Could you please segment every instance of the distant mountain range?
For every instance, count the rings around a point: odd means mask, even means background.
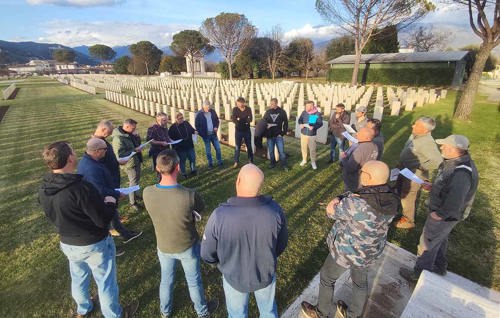
[[[0,40],[0,64],[23,64],[35,59],[49,60],[53,59],[52,54],[55,49],[66,49],[71,50],[72,48],[58,44],[41,43],[31,42],[9,42]],[[81,64],[95,65],[99,63],[99,62],[91,58],[87,55],[75,50],[76,54],[75,61]]]
[[[23,64],[35,59],[49,60],[52,59],[52,52],[56,49],[68,49],[76,51],[76,56],[75,60],[80,64],[91,65],[96,65],[101,62],[91,57],[88,50],[89,46],[84,45],[71,48],[69,47],[58,44],[54,44],[30,42],[10,42],[0,40],[0,64]],[[115,59],[124,56],[132,56],[129,50],[129,46],[116,46],[112,48],[117,54]],[[217,63],[224,60],[222,55],[217,49],[213,53],[209,54],[205,57],[205,61],[208,62]],[[314,41],[315,51],[319,51],[325,47],[329,41]],[[175,55],[169,47],[162,47],[161,50],[167,55]]]

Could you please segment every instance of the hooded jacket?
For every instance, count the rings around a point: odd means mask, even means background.
[[[83,180],[81,175],[77,174],[67,174],[49,173],[44,176],[42,184],[39,190],[39,201],[43,208],[46,215],[55,226],[60,236],[61,242],[69,245],[84,246],[94,244],[104,239],[108,234],[108,226],[116,207],[112,203],[105,204],[102,197],[93,185]]]
[[[364,267],[371,265],[382,253],[386,243],[387,233],[389,225],[393,218],[398,213],[400,202],[399,197],[393,193],[387,185],[378,185],[380,186],[362,187],[355,193],[348,192],[340,197],[339,195],[340,202],[335,208],[335,213],[333,217],[336,221],[333,226],[327,238],[327,242],[332,256],[338,264],[346,268],[351,266]]]

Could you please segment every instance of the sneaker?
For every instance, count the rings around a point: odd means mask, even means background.
[[[300,166],[305,166],[307,163],[307,161],[303,160],[302,161],[300,164]]]
[[[207,304],[208,314],[200,317],[204,318],[210,317],[212,316],[214,312],[216,312],[219,306],[219,300],[217,299],[213,299],[209,301],[208,302]]]
[[[233,168],[237,168],[238,167],[238,163],[236,161],[233,165]]]
[[[275,168],[276,164],[274,163],[270,163],[269,168],[271,169]]]
[[[114,229],[110,229],[112,230],[109,230],[109,234],[114,237],[119,237],[120,235],[120,233]]]
[[[129,242],[142,235],[143,231],[139,232],[132,231],[128,234],[124,236],[123,237],[124,241],[123,243],[125,244]]]
[[[311,165],[313,170],[316,170],[317,168],[316,162],[312,161],[311,160]]]
[[[414,222],[410,221],[407,217],[403,216],[398,221],[395,226],[400,229],[411,229],[415,227],[415,226]]]
[[[115,255],[117,257],[121,256],[125,254],[125,251],[121,249],[118,249],[117,247]]]
[[[343,301],[338,299],[336,307],[336,312],[335,317],[338,318],[348,318],[348,308],[347,304]]]
[[[301,309],[303,316],[305,316],[307,318],[320,318],[319,314],[316,307],[308,302],[304,301],[301,304]]]
[[[222,162],[221,162],[217,165],[221,168],[224,167],[224,163]]]
[[[289,171],[290,170],[288,166],[283,166],[283,170],[285,171]]]
[[[214,168],[213,164],[209,164],[208,167],[208,169],[213,169]]]
[[[328,162],[330,164],[335,162],[337,160],[333,159],[329,159]]]
[[[197,170],[193,170],[195,171],[191,171],[191,176],[196,176],[197,174]]]
[[[402,266],[399,270],[399,275],[407,280],[410,284],[414,284],[418,281],[420,274],[418,274],[413,270],[403,267]]]
[[[127,305],[123,307],[122,312],[122,317],[125,318],[130,318],[134,316],[138,308],[139,304],[140,303],[136,300],[134,300]]]

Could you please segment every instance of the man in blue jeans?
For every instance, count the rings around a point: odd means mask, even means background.
[[[215,209],[211,215],[205,228],[201,249],[201,254],[204,261],[210,264],[217,265],[223,276],[223,284],[228,314],[231,318],[248,317],[248,309],[249,293],[254,293],[261,317],[278,317],[277,306],[275,298],[277,257],[286,249],[288,238],[286,219],[283,210],[270,196],[257,195],[264,180],[264,174],[258,167],[252,164],[247,164],[241,168],[236,183],[236,197],[232,197]]]
[[[98,288],[99,300],[102,313],[106,318],[132,317],[138,306],[137,300],[122,310],[119,300],[115,254],[116,250],[113,239],[109,236],[108,227],[116,208],[116,199],[111,196],[105,196],[103,201],[102,197],[93,185],[83,180],[82,176],[74,173],[78,161],[76,155],[70,145],[62,140],[46,146],[43,153],[43,159],[52,172],[45,175],[39,193],[39,201],[51,222],[55,225],[61,241],[59,246],[68,259],[70,268],[72,297],[77,304],[77,317],[84,317],[94,310],[96,298],[89,295],[90,276],[94,277]]]
[[[288,130],[288,120],[286,112],[278,106],[278,102],[277,98],[272,98],[269,108],[265,113],[263,119],[267,125],[267,141],[268,151],[271,163],[269,167],[274,168],[276,164],[275,151],[275,146],[277,147],[279,155],[279,159],[284,170],[288,170],[285,152],[284,149],[284,137]]]
[[[198,317],[208,317],[218,308],[218,300],[206,302],[201,278],[200,265],[200,248],[199,237],[195,225],[195,219],[200,217],[198,213],[202,211],[204,207],[203,198],[195,191],[177,184],[177,179],[180,169],[180,160],[175,150],[164,150],[158,155],[156,169],[162,176],[159,184],[146,187],[143,193],[144,203],[153,223],[157,240],[157,252],[161,267],[160,298],[160,309],[163,317],[169,317],[172,312],[172,302],[176,262],[180,261],[184,270],[190,296],[195,308]]]
[[[238,167],[240,153],[240,149],[243,141],[245,142],[246,147],[249,161],[253,163],[253,152],[251,140],[251,135],[250,124],[253,119],[251,108],[246,105],[246,101],[243,97],[239,97],[236,101],[236,107],[233,108],[232,113],[231,119],[235,125],[235,145],[234,162],[233,166],[234,168]]]
[[[217,135],[219,124],[219,119],[217,113],[212,109],[209,101],[207,99],[204,103],[201,110],[196,114],[195,121],[195,127],[199,134],[203,139],[209,168],[213,168],[213,160],[211,152],[211,144],[213,145],[216,153],[216,158],[218,166],[223,166],[220,144]]]

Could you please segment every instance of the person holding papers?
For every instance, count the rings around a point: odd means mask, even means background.
[[[361,167],[367,162],[371,160],[376,160],[378,155],[378,150],[376,145],[372,141],[375,135],[373,129],[366,127],[362,127],[357,134],[357,143],[353,143],[347,151],[341,154],[341,158],[342,176],[344,184],[344,190],[353,192],[357,190],[359,186],[359,176]]]
[[[307,150],[309,149],[310,154],[311,158],[311,165],[314,170],[318,169],[317,168],[316,161],[316,135],[319,128],[323,126],[323,121],[321,113],[318,110],[313,101],[305,101],[305,110],[301,114],[298,120],[298,123],[301,130],[301,145],[302,161],[299,166],[305,166],[307,163]]]
[[[151,146],[149,150],[149,155],[152,159],[152,165],[153,171],[155,171],[156,163],[156,159],[159,153],[164,150],[170,148],[169,144],[171,140],[168,134],[167,121],[168,123],[168,116],[164,112],[160,112],[156,114],[155,123],[148,128],[146,140],[151,142]]]
[[[108,170],[100,160],[106,156],[107,146],[104,140],[97,138],[90,138],[87,143],[86,148],[86,152],[82,157],[78,165],[77,173],[82,175],[84,180],[92,184],[96,188],[103,198],[107,196],[114,197],[116,201],[124,196],[118,191],[114,187],[115,184],[111,175]],[[123,226],[120,220],[118,211],[116,208],[111,221],[111,225],[120,235],[126,244],[127,243],[140,236],[143,232],[130,231]]]
[[[176,114],[176,122],[172,124],[168,132],[171,139],[176,140],[181,140],[181,141],[173,145],[173,147],[177,153],[180,159],[180,170],[183,177],[187,178],[186,168],[185,167],[186,159],[189,159],[191,172],[191,175],[197,175],[196,164],[196,155],[193,140],[193,136],[197,134],[196,130],[192,127],[190,123],[184,120],[184,115],[180,112]]]
[[[305,301],[301,305],[302,317],[313,318],[336,317],[366,317],[363,314],[370,290],[368,286],[368,271],[379,272],[380,262],[376,261],[382,257],[386,243],[389,226],[398,209],[399,199],[391,190],[387,183],[389,172],[388,166],[380,161],[368,161],[361,169],[360,181],[361,187],[354,193],[349,192],[338,195],[328,205],[326,209],[327,216],[335,220],[326,240],[329,248],[329,252],[320,271],[320,280],[317,306]],[[348,308],[343,300],[334,301],[335,287],[337,280],[346,270],[350,270],[350,280],[352,280],[352,293],[341,295],[351,297]],[[383,317],[383,314],[371,316]]]
[[[329,164],[334,162],[340,157],[337,157],[336,150],[338,144],[338,153],[344,152],[347,147],[345,139],[342,133],[346,130],[344,126],[349,124],[350,120],[350,115],[345,110],[345,106],[342,102],[336,105],[335,112],[331,114],[329,122],[328,132],[330,135],[330,157]]]
[[[422,271],[427,270],[443,276],[447,274],[447,261],[448,237],[455,226],[469,216],[477,189],[479,180],[477,168],[469,153],[469,141],[464,135],[451,135],[444,139],[437,139],[436,143],[440,145],[441,153],[444,160],[439,166],[435,180],[432,184],[424,184],[425,189],[430,190],[429,198],[428,213],[417,250],[417,259],[413,271],[406,268],[400,268],[400,275],[411,282],[416,283]]]
[[[130,119],[126,119],[122,125],[114,129],[112,134],[113,140],[112,144],[116,157],[121,158],[131,155],[133,151],[136,152],[122,167],[125,171],[129,180],[129,186],[138,185],[140,181],[141,171],[142,156],[141,152],[142,150],[140,138],[136,131],[137,125],[137,121]],[[134,210],[138,211],[139,207],[136,201],[142,199],[135,191],[129,194],[130,207]]]
[[[431,134],[436,125],[435,120],[429,117],[420,117],[412,126],[412,133],[406,143],[400,154],[398,169],[402,170],[406,168],[417,175],[420,178],[424,180],[430,179],[432,171],[436,169],[443,160],[435,142]],[[402,211],[403,216],[396,224],[396,228],[407,229],[411,229],[415,227],[414,219],[415,217],[416,201],[421,185],[411,181],[400,175],[396,183],[396,187],[401,197]]]
[[[218,307],[218,300],[207,302],[205,298],[200,268],[200,242],[195,223],[195,214],[204,210],[204,204],[202,198],[196,191],[182,186],[177,181],[180,168],[180,160],[175,150],[164,150],[158,155],[156,169],[161,175],[160,183],[144,188],[144,201],[146,209],[153,223],[157,242],[157,254],[160,262],[161,276],[159,293],[160,301],[160,309],[162,317],[169,317],[173,311],[173,296],[176,268],[176,263],[181,262],[189,290],[189,294],[198,317],[209,317]]]

